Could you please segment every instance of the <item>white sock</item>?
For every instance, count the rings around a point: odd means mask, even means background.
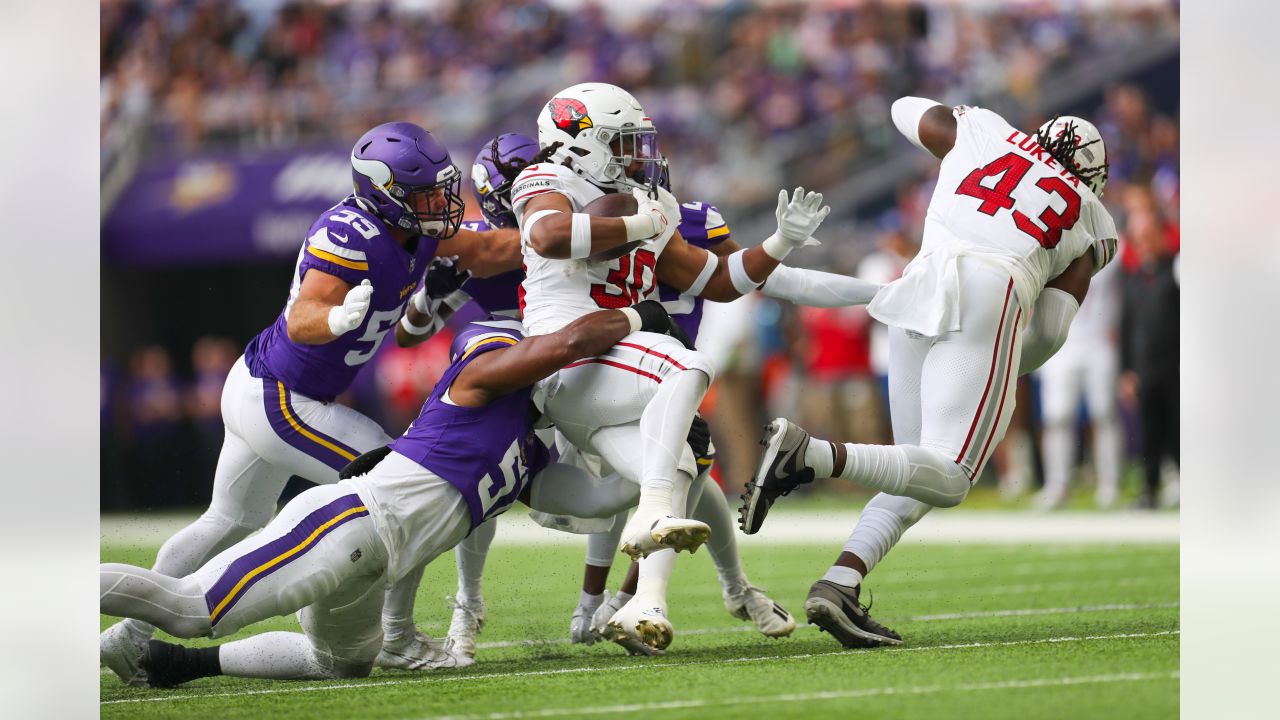
[[[220,646],[219,660],[223,675],[254,678],[281,679],[328,679],[335,675],[319,661],[313,646],[306,636],[300,633],[278,631],[264,633]]]
[[[878,563],[899,541],[903,533],[928,512],[932,506],[910,498],[893,496],[882,493],[875,496],[863,510],[857,524],[843,547],[844,551],[852,553],[861,559],[869,573]]]
[[[811,437],[805,452],[804,463],[814,470],[816,479],[832,478],[835,454],[835,447],[831,442]]]
[[[593,610],[601,605],[603,601],[603,594],[590,594],[585,591],[580,591],[580,596],[579,605],[586,608]]]
[[[669,580],[675,565],[676,555],[675,550],[666,549],[653,553],[639,561],[640,565],[636,596],[643,596],[648,602],[665,608]]]
[[[863,578],[862,574],[855,569],[843,566],[833,565],[827,570],[822,579],[832,582],[839,585],[851,588],[857,587],[862,582]]]
[[[685,370],[666,376],[641,415],[639,427],[645,450],[641,469],[642,487],[640,509],[649,512],[656,510],[658,504],[671,505],[671,495],[668,489],[675,480],[676,472],[687,442],[687,438],[694,415],[709,385],[708,375],[700,370]]]
[[[711,535],[705,544],[715,566],[723,588],[741,588],[749,585],[741,564],[736,541],[736,523],[721,489],[710,479],[709,474],[703,473],[697,482],[704,484],[700,498],[692,514],[692,518],[706,523],[711,529]]]
[[[634,595],[630,593],[620,590],[615,596],[617,601],[619,605],[622,605],[629,601]]]
[[[474,529],[472,533],[455,547],[455,554],[458,577],[458,586],[456,599],[460,602],[481,599],[483,574],[487,554],[496,534],[496,518],[491,518]]]

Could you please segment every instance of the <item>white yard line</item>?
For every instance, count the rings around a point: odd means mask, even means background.
[[[409,679],[372,682],[357,682],[305,687],[276,687],[259,690],[197,694],[193,693],[101,701],[101,705],[153,702],[180,701],[224,697],[349,690],[412,684],[428,684],[523,677],[610,672],[624,672],[695,666],[796,660],[837,655],[850,655],[850,651],[841,649],[828,652],[787,655],[753,656],[715,660],[680,662],[640,661],[633,665],[615,666],[592,666],[540,671],[523,671],[469,675],[436,674]],[[1095,636],[1072,636],[1026,640],[913,647],[883,648],[873,651],[878,654],[948,650],[960,650],[1029,645],[1160,637],[1180,635],[1180,630]]]
[[[904,536],[903,543],[951,543],[964,542],[1006,544],[1034,543],[1105,544],[1128,543],[1177,543],[1179,538],[1179,518],[1176,513],[1112,512],[1067,512],[1044,514],[1021,511],[961,510],[933,512]],[[774,511],[765,529],[753,536],[737,535],[743,546],[792,545],[843,543],[856,522],[859,513],[852,509],[846,512],[798,512]],[[100,537],[103,544],[145,546],[158,545],[194,519],[194,515],[157,514],[120,515],[102,515],[100,522]],[[500,520],[496,541],[497,545],[546,546],[582,545],[583,537],[540,527],[523,512],[511,512]]]
[[[934,621],[994,617],[1010,617],[1055,614],[1091,613],[1135,610],[1179,608],[1180,603],[1176,601],[1154,604],[1113,604],[1051,608],[1030,608],[912,616],[897,618],[893,617],[881,618],[885,623],[930,622]],[[476,645],[479,650],[571,644],[569,638],[555,638],[481,642]],[[678,629],[677,636],[699,636],[756,631],[750,623],[744,623],[736,626],[710,628]],[[1011,586],[1039,589],[1050,589],[1054,584],[1032,586]],[[817,629],[814,625],[799,624],[797,630]],[[992,593],[999,594],[1006,592],[1005,588],[995,587]],[[110,670],[104,667],[100,669],[102,674],[111,674]]]
[[[1046,678],[946,686],[898,686],[804,693],[798,693],[705,700],[700,699],[606,706],[582,707],[468,715],[433,716],[427,720],[519,720],[525,718],[536,718],[640,712],[644,711],[714,707],[733,705],[861,698],[888,695],[918,695],[948,692],[970,692],[1112,683],[1178,679],[1179,671],[1161,673],[1130,673],[1088,676]]]
[[[1091,613],[1137,610],[1178,608],[1178,601],[1153,604],[1113,604],[1073,607],[1016,609],[913,616],[900,618],[888,617],[879,619],[887,624],[978,618],[1029,616],[1055,614]],[[571,643],[568,638],[484,642],[476,644],[478,649],[491,649],[530,646],[563,645]],[[739,626],[683,630],[677,629],[676,636],[696,636],[755,631],[752,625],[745,623]],[[817,626],[798,625],[796,629],[813,629]]]

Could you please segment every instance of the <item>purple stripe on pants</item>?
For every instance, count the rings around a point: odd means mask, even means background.
[[[298,414],[292,407],[290,391],[277,380],[268,377],[262,379],[263,384],[265,412],[273,429],[279,437],[291,446],[331,467],[340,472],[349,462],[362,453],[303,422]],[[284,405],[289,414],[298,425],[312,435],[350,455],[349,457],[305,435],[289,421],[281,407],[281,398],[282,394],[284,398]]]
[[[307,515],[286,534],[254,549],[233,561],[206,594],[206,602],[213,625],[226,615],[254,584],[305,554],[332,530],[349,521],[369,514],[359,496],[353,493],[339,498]],[[320,528],[343,513],[356,508],[360,509],[316,533]],[[295,551],[268,567],[258,570],[264,565],[290,552]]]

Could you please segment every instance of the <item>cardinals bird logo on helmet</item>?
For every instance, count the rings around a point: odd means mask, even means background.
[[[593,123],[587,112],[585,105],[579,100],[571,98],[554,98],[548,102],[547,108],[553,122],[558,128],[566,132],[572,137],[577,137],[578,133],[585,129],[592,127]]]

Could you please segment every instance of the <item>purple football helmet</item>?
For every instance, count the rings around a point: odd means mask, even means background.
[[[357,195],[373,203],[378,214],[391,225],[418,234],[447,239],[457,232],[463,217],[464,202],[460,192],[461,174],[451,160],[447,149],[426,130],[410,122],[393,122],[380,125],[366,132],[356,143],[351,154],[353,184]]]
[[[450,353],[450,362],[457,362],[465,352],[467,348],[477,340],[488,336],[499,335],[512,335],[518,338],[523,338],[523,326],[519,320],[490,314],[469,323],[459,330],[451,342]]]
[[[496,137],[482,148],[475,159],[471,172],[472,188],[487,223],[492,227],[515,227],[517,223],[511,207],[510,191],[513,181],[522,169],[530,163],[539,150],[538,141],[528,136],[517,133],[504,133]]]

